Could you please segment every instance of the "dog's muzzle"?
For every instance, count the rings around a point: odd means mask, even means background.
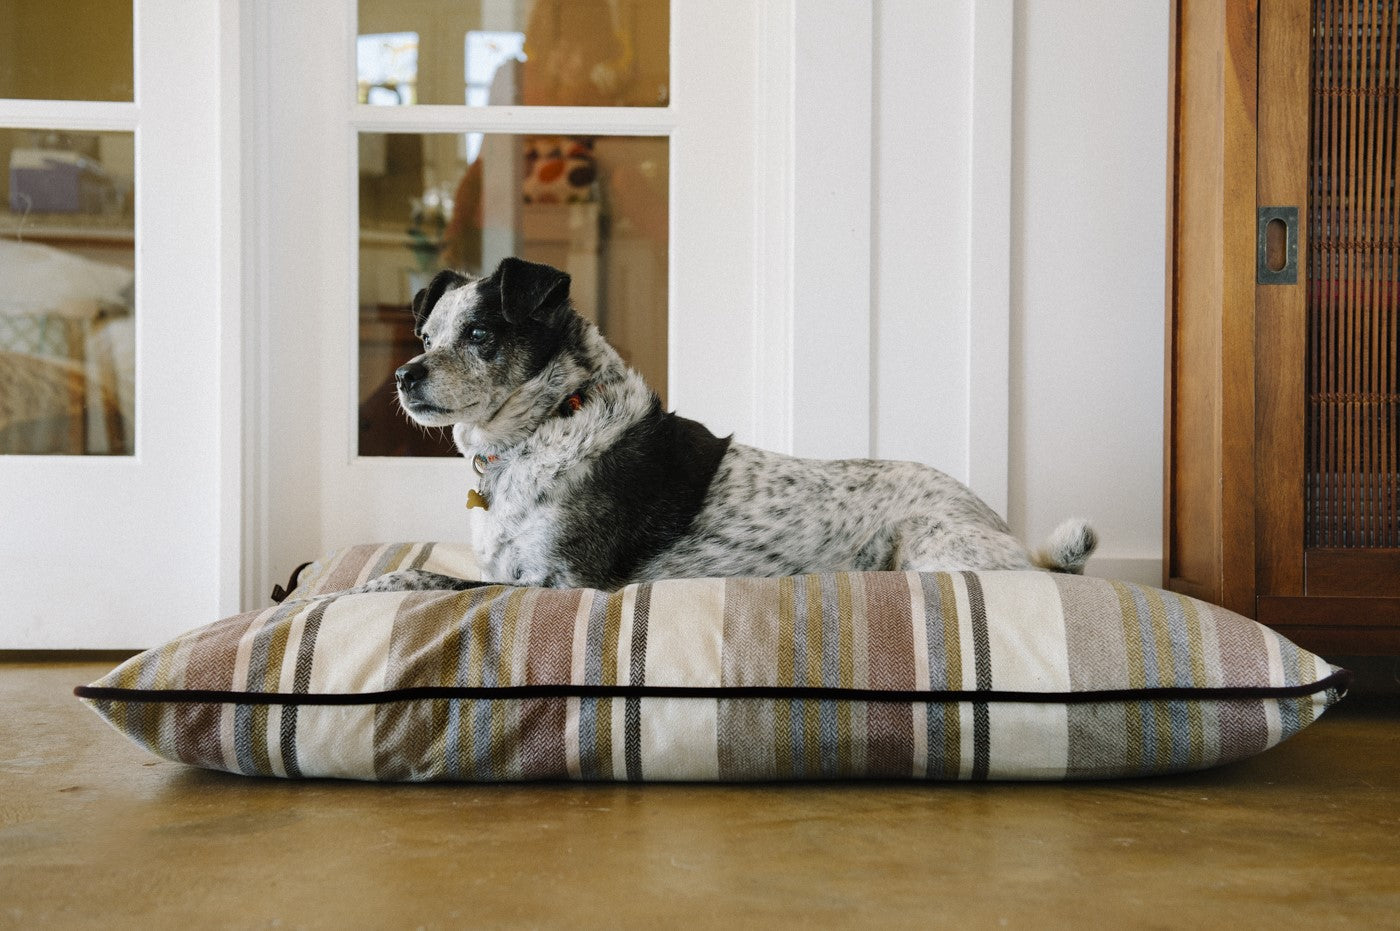
[[[422,382],[427,378],[428,372],[427,366],[421,362],[414,360],[400,367],[395,372],[395,380],[398,390],[406,395],[412,392]]]

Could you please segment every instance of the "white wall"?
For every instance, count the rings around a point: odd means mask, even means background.
[[[1005,513],[1015,532],[1038,543],[1067,515],[1089,516],[1101,534],[1100,554],[1089,571],[1157,583],[1160,579],[1168,2],[985,0],[879,0],[874,8],[871,277],[871,450],[876,456],[924,460],[962,479]]]
[[[1010,523],[1036,540],[1068,513],[1092,517],[1102,537],[1099,573],[1135,576],[1161,584],[1165,235],[1169,10],[1167,1],[1125,3],[1107,0],[1057,3],[1018,0],[1016,14],[1014,127],[1011,374]]]

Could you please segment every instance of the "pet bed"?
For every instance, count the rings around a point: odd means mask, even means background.
[[[413,566],[471,578],[475,570],[468,548],[430,544],[351,546],[311,565],[281,604],[217,621],[137,656],[77,694],[120,732],[166,759],[249,775],[398,781],[509,780],[1065,779],[1137,776],[1207,768],[1259,753],[1302,730],[1344,693],[1350,676],[1248,618],[1185,596],[1124,582],[1032,571],[939,573],[853,572],[764,579],[669,580],[609,592],[487,586],[459,592],[341,593],[385,572]]]

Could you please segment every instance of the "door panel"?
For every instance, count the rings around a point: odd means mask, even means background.
[[[23,54],[0,65],[0,91],[31,99],[0,99],[0,127],[22,132],[45,153],[39,178],[24,180],[19,216],[6,216],[0,230],[0,252],[38,249],[63,272],[22,285],[16,276],[0,276],[0,305],[13,311],[25,296],[40,300],[47,333],[7,320],[10,357],[25,339],[27,361],[50,359],[60,342],[83,358],[68,360],[72,380],[61,385],[84,410],[73,422],[82,455],[0,454],[0,649],[128,648],[149,646],[233,606],[220,569],[222,461],[220,334],[224,326],[219,128],[220,73],[209,66],[220,48],[219,4],[213,0],[143,0],[133,15],[129,3],[62,5],[61,49],[78,49],[107,40],[123,49],[93,52],[91,73],[98,87],[43,77],[85,68],[82,58],[57,70],[40,61],[38,85],[4,70],[35,64]],[[71,24],[84,8],[101,6],[104,15],[126,9],[122,27],[75,32]],[[55,9],[60,5],[8,4],[5,11]],[[6,387],[4,407],[17,398]]]
[[[578,263],[575,278],[600,320],[673,406],[723,434],[751,435],[756,417],[756,320],[754,79],[757,15],[741,0],[672,6],[665,106],[642,106],[640,98],[617,99],[606,105],[544,106],[421,102],[408,107],[359,103],[356,59],[360,20],[354,0],[319,0],[269,6],[268,211],[260,238],[267,269],[266,457],[261,493],[266,505],[266,564],[259,567],[260,589],[329,547],[385,539],[466,539],[470,532],[464,501],[475,475],[461,458],[373,455],[360,430],[362,392],[374,393],[394,358],[415,348],[380,310],[406,302],[414,258],[407,248],[382,267],[366,255],[359,214],[368,208],[360,169],[396,139],[448,145],[452,169],[427,180],[420,167],[409,173],[413,187],[450,189],[452,202],[477,156],[501,166],[526,154],[511,147],[491,157],[492,139],[518,147],[522,138],[595,138],[598,169],[629,172],[599,186],[593,219],[586,199],[551,217],[530,217],[524,194],[502,173],[508,197],[497,202],[465,257],[485,267],[509,251]],[[654,30],[657,14],[639,2],[608,5],[633,14],[636,34]],[[411,220],[411,204],[393,202],[383,228],[392,236],[395,216]],[[375,34],[411,28],[388,20],[372,24]],[[482,10],[508,14],[514,3],[482,3]],[[486,27],[507,32],[517,27],[486,17]],[[471,32],[457,23],[446,45],[455,51],[459,32]],[[367,323],[360,310],[370,298],[377,312]],[[464,93],[455,71],[439,79]],[[437,243],[430,243],[430,264],[444,258]],[[601,232],[594,245],[578,222]],[[638,50],[633,75],[648,71]]]

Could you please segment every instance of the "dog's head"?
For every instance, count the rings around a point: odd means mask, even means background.
[[[554,268],[509,257],[488,277],[472,278],[453,271],[442,271],[415,296],[412,307],[416,332],[425,350],[395,371],[400,404],[411,418],[426,427],[486,423],[523,386],[541,371],[557,353],[573,321],[579,320],[569,303],[569,275]]]

